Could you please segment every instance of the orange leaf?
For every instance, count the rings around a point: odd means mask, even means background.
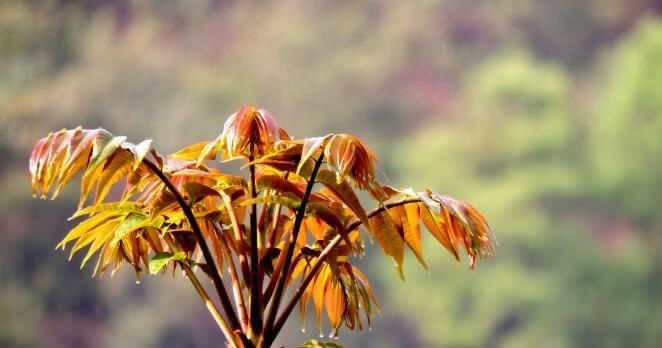
[[[373,216],[370,220],[370,228],[380,246],[386,255],[390,257],[394,260],[399,276],[404,280],[404,276],[402,266],[404,255],[404,243],[397,230],[396,226],[387,212],[381,212]]]

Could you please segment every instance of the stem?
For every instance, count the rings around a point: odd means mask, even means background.
[[[263,298],[266,304],[271,300],[271,296],[272,296],[279,279],[278,276],[283,267],[285,260],[285,253],[281,251],[282,255],[279,255],[277,261],[266,289],[264,292]]]
[[[285,263],[286,255],[285,249],[279,255],[271,277],[267,287],[264,293],[263,298],[267,304],[271,300],[273,293],[280,279],[279,276],[282,270]],[[288,231],[283,237],[291,236],[292,231]]]
[[[260,262],[258,252],[258,233],[257,210],[257,203],[250,204],[250,257],[251,261],[250,304],[250,318],[252,334],[248,336],[253,336],[262,331],[262,306],[261,302],[262,288],[260,278]],[[255,164],[249,165],[250,177],[250,191],[251,199],[257,198],[256,185]],[[254,158],[252,154],[253,152],[253,146],[251,143],[250,151],[249,162],[253,162]]]
[[[236,341],[236,336],[232,334],[232,332],[230,328],[224,320],[220,313],[195,274],[192,270],[189,264],[185,262],[177,261],[177,262],[185,272],[188,278],[205,304],[209,312],[214,319],[221,330],[228,340],[236,347],[241,347]],[[173,252],[177,252],[178,249],[167,233],[164,237],[165,241]]]
[[[284,261],[284,257],[279,256],[276,265],[273,270],[269,282],[265,291],[263,295],[263,300],[265,304],[269,303],[277,282],[279,273],[282,268],[282,264]],[[274,212],[275,216],[273,221],[272,230],[269,240],[269,247],[275,247],[276,243],[276,235],[278,231],[278,227],[280,223],[282,206],[279,202],[276,207]],[[289,171],[285,173],[284,178],[287,179],[289,175]],[[281,239],[286,236],[284,234]]]
[[[226,207],[226,210],[230,218],[235,237],[235,242],[239,244],[236,251],[238,255],[241,270],[243,278],[244,284],[248,284],[249,282],[248,267],[245,253],[243,251],[244,240],[242,234],[234,208],[233,209],[231,199],[225,192],[221,192],[221,195]]]
[[[244,283],[248,285],[250,283],[249,274],[250,272],[244,246],[245,242],[242,231],[238,222],[236,214],[232,206],[231,198],[223,192],[220,192],[225,204],[227,212],[230,218],[233,229],[235,236],[235,241],[237,248],[237,252],[239,259],[242,276]]]
[[[287,248],[285,256],[285,262],[283,265],[270,309],[267,319],[263,336],[270,335],[271,329],[278,311],[280,303],[282,299],[284,289],[289,277],[289,269],[291,265],[292,258],[298,235],[301,226],[305,215],[305,210],[315,182],[315,178],[323,161],[324,156],[322,152],[316,162],[307,184],[306,190],[300,205],[298,208],[291,236]],[[267,342],[267,347],[272,342]]]
[[[204,288],[189,266],[186,262],[179,262],[188,277],[205,304],[208,310],[216,322],[221,328],[225,336],[231,341],[234,346],[239,347],[243,347],[243,343],[241,346],[237,341],[236,335],[233,335],[231,329],[227,325],[221,316],[213,302],[209,297]]]
[[[229,253],[227,265],[229,273],[231,277],[233,286],[232,287],[240,322],[244,331],[247,330],[248,323],[247,318],[248,318],[240,282],[237,273],[233,258]],[[227,241],[231,237],[222,232],[222,229],[217,222],[213,225],[220,234],[220,240],[227,250],[237,249],[230,247],[231,240]]]
[[[339,232],[321,252],[311,270],[303,280],[286,306],[283,312],[276,322],[272,331],[265,340],[267,346],[269,346],[277,336],[309,284],[315,276],[332,250],[343,240],[343,234]],[[405,199],[381,206],[373,210],[368,215],[368,219],[390,208],[412,203],[419,203],[422,201],[418,198]],[[359,227],[362,223],[361,220],[357,220],[345,227],[346,235]]]
[[[307,287],[317,273],[323,265],[326,258],[330,253],[343,239],[341,234],[337,234],[330,242],[320,254],[310,271],[297,289],[295,293],[286,306],[283,312],[277,321],[268,337],[265,340],[267,346],[269,346],[277,336],[294,308]]]
[[[419,198],[408,198],[386,204],[374,209],[368,213],[368,219],[373,217],[378,214],[391,208],[412,203],[420,203],[423,201]],[[347,226],[346,231],[347,234],[351,232],[357,228],[362,224],[361,220],[357,220]]]
[[[175,198],[185,215],[195,235],[206,262],[209,266],[210,274],[221,301],[221,304],[233,331],[239,331],[242,337],[241,329],[231,302],[224,286],[212,255],[195,217],[191,209],[185,201],[181,194],[173,184],[156,164],[144,158],[143,162],[165,185]]]
[[[275,214],[272,226],[272,232],[269,239],[268,247],[272,247],[276,244],[276,240],[275,239],[280,221],[281,215],[281,210],[282,208],[280,203],[279,202],[276,206],[274,213]],[[284,174],[283,178],[288,180],[289,175],[289,171],[288,171]]]
[[[269,248],[274,247],[274,246],[276,242],[275,238],[277,233],[278,226],[280,222],[281,214],[281,205],[277,204],[274,210],[273,215],[273,220],[271,228],[271,235],[269,236],[269,240],[267,246]]]

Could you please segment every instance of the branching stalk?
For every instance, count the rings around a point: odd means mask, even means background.
[[[338,233],[321,252],[311,270],[303,280],[286,306],[283,312],[276,322],[272,331],[265,339],[266,346],[269,346],[277,336],[287,320],[309,284],[314,278],[321,268],[326,259],[331,252],[343,239],[343,233]],[[418,198],[409,198],[381,206],[371,211],[367,216],[370,218],[388,209],[399,206],[412,203],[419,203],[422,201]],[[361,226],[361,220],[357,220],[347,226],[345,230],[347,234]]]
[[[272,232],[270,236],[269,241],[268,247],[274,247],[276,244],[276,235],[278,231],[278,227],[280,223],[281,217],[281,211],[282,207],[280,203],[278,203],[275,208],[274,211],[273,223],[271,228]],[[284,174],[283,178],[288,180],[289,175],[289,171],[288,171]],[[266,299],[265,302],[268,302],[268,299]]]
[[[254,336],[259,334],[262,330],[262,309],[261,298],[262,294],[261,277],[261,270],[258,249],[258,232],[257,209],[257,203],[253,202],[250,206],[250,257],[251,261],[250,304],[250,319],[252,332],[248,336]],[[256,182],[255,165],[251,164],[249,167],[250,175],[250,193],[251,199],[257,198]],[[252,163],[254,159],[253,155],[253,145],[251,145],[249,160]],[[255,337],[251,337],[253,340]]]
[[[216,306],[209,296],[190,266],[187,262],[176,261],[184,271],[187,277],[190,281],[205,304],[209,312],[227,339],[236,347],[242,347],[237,340],[236,336],[232,334],[232,331],[221,315]],[[165,234],[164,239],[174,254],[179,251],[175,244],[172,240],[170,236]]]
[[[279,279],[278,277],[283,267],[285,260],[285,253],[281,250],[282,255],[279,255],[275,266],[268,284],[264,292],[263,297],[265,304],[270,301]]]
[[[241,229],[234,208],[232,207],[232,203],[231,199],[228,195],[221,191],[221,195],[225,205],[227,213],[228,213],[234,233],[234,236],[236,243],[240,243],[243,245],[244,242]],[[240,245],[238,245],[236,250],[238,255],[240,266],[242,273],[244,284],[249,284],[249,274],[248,264],[245,253],[244,248]]]
[[[322,251],[310,271],[301,283],[293,296],[287,304],[283,312],[276,322],[273,328],[265,339],[266,347],[268,347],[278,335],[283,326],[309,284],[323,265],[326,258],[331,252],[343,239],[341,234],[337,234]]]
[[[290,268],[296,241],[305,215],[306,207],[314,185],[316,176],[323,161],[324,155],[320,154],[319,158],[316,161],[312,172],[307,184],[305,192],[299,207],[298,207],[290,240],[287,246],[285,257],[285,261],[278,277],[278,281],[267,319],[262,337],[271,336],[272,326],[279,309],[285,287],[288,281]]]
[[[234,331],[241,330],[238,320],[219,273],[212,255],[195,217],[192,211],[180,193],[174,185],[157,165],[151,161],[144,159],[143,161],[147,166],[166,186],[173,195],[184,213],[195,235],[206,262],[209,266],[211,278],[218,293],[224,311],[228,319],[230,328]]]
[[[243,330],[246,331],[248,327],[248,317],[240,281],[236,269],[234,261],[231,255],[229,255],[227,265],[232,282],[232,287],[239,318]],[[223,245],[227,250],[237,250],[229,244],[233,241],[228,241],[231,237],[223,233],[222,229],[218,223],[213,223],[216,230],[220,235],[219,239]]]

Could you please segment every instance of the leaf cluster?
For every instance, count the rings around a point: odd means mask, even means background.
[[[366,238],[374,239],[386,255],[393,260],[399,275],[404,278],[402,267],[406,247],[410,249],[424,268],[428,269],[422,251],[422,230],[426,230],[458,261],[463,250],[469,258],[472,269],[477,259],[493,255],[495,241],[486,219],[471,205],[427,190],[397,189],[380,183],[375,174],[376,156],[360,139],[348,134],[336,134],[300,140],[290,137],[265,110],[248,106],[229,117],[221,134],[214,141],[197,143],[165,157],[153,149],[149,140],[134,144],[103,129],[90,130],[79,128],[52,133],[37,142],[30,158],[30,173],[34,195],[56,197],[64,185],[82,171],[82,179],[79,209],[71,218],[80,221],[57,246],[63,249],[72,244],[70,255],[84,252],[81,268],[96,256],[92,274],[112,273],[125,263],[131,264],[138,276],[143,272],[156,275],[180,268],[185,271],[233,346],[270,346],[297,303],[304,318],[310,299],[320,328],[324,311],[334,334],[342,327],[361,330],[378,308],[368,280],[353,262],[364,253]],[[195,275],[196,268],[213,281],[219,295],[224,314],[220,314]],[[230,175],[212,165],[217,158],[223,163],[236,160],[243,161],[247,176]],[[375,209],[367,211],[358,196],[361,191],[366,191],[375,203]],[[294,293],[281,309],[288,288]],[[232,285],[233,302],[225,289],[225,284]]]

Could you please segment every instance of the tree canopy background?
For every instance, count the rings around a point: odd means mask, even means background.
[[[58,204],[31,200],[26,163],[32,143],[49,131],[79,125],[100,126],[133,139],[152,138],[164,152],[217,135],[226,117],[244,103],[265,107],[297,137],[344,130],[366,138],[379,155],[384,173],[392,180],[424,185],[474,203],[490,219],[501,245],[496,256],[472,272],[428,249],[429,274],[409,265],[405,283],[395,277],[390,262],[378,255],[366,257],[383,312],[370,333],[342,334],[339,342],[349,347],[656,347],[662,339],[662,214],[658,213],[662,195],[662,2],[653,0],[538,1],[534,0],[462,1],[377,1],[318,3],[290,0],[271,3],[256,1],[0,1],[0,229],[0,346],[11,348],[46,347],[219,347],[221,337],[183,280],[147,279],[136,285],[129,269],[112,278],[92,279],[53,247],[67,229],[66,218],[75,206],[76,189],[69,189]],[[293,324],[281,343],[292,346],[317,333],[312,324],[304,335]]]

